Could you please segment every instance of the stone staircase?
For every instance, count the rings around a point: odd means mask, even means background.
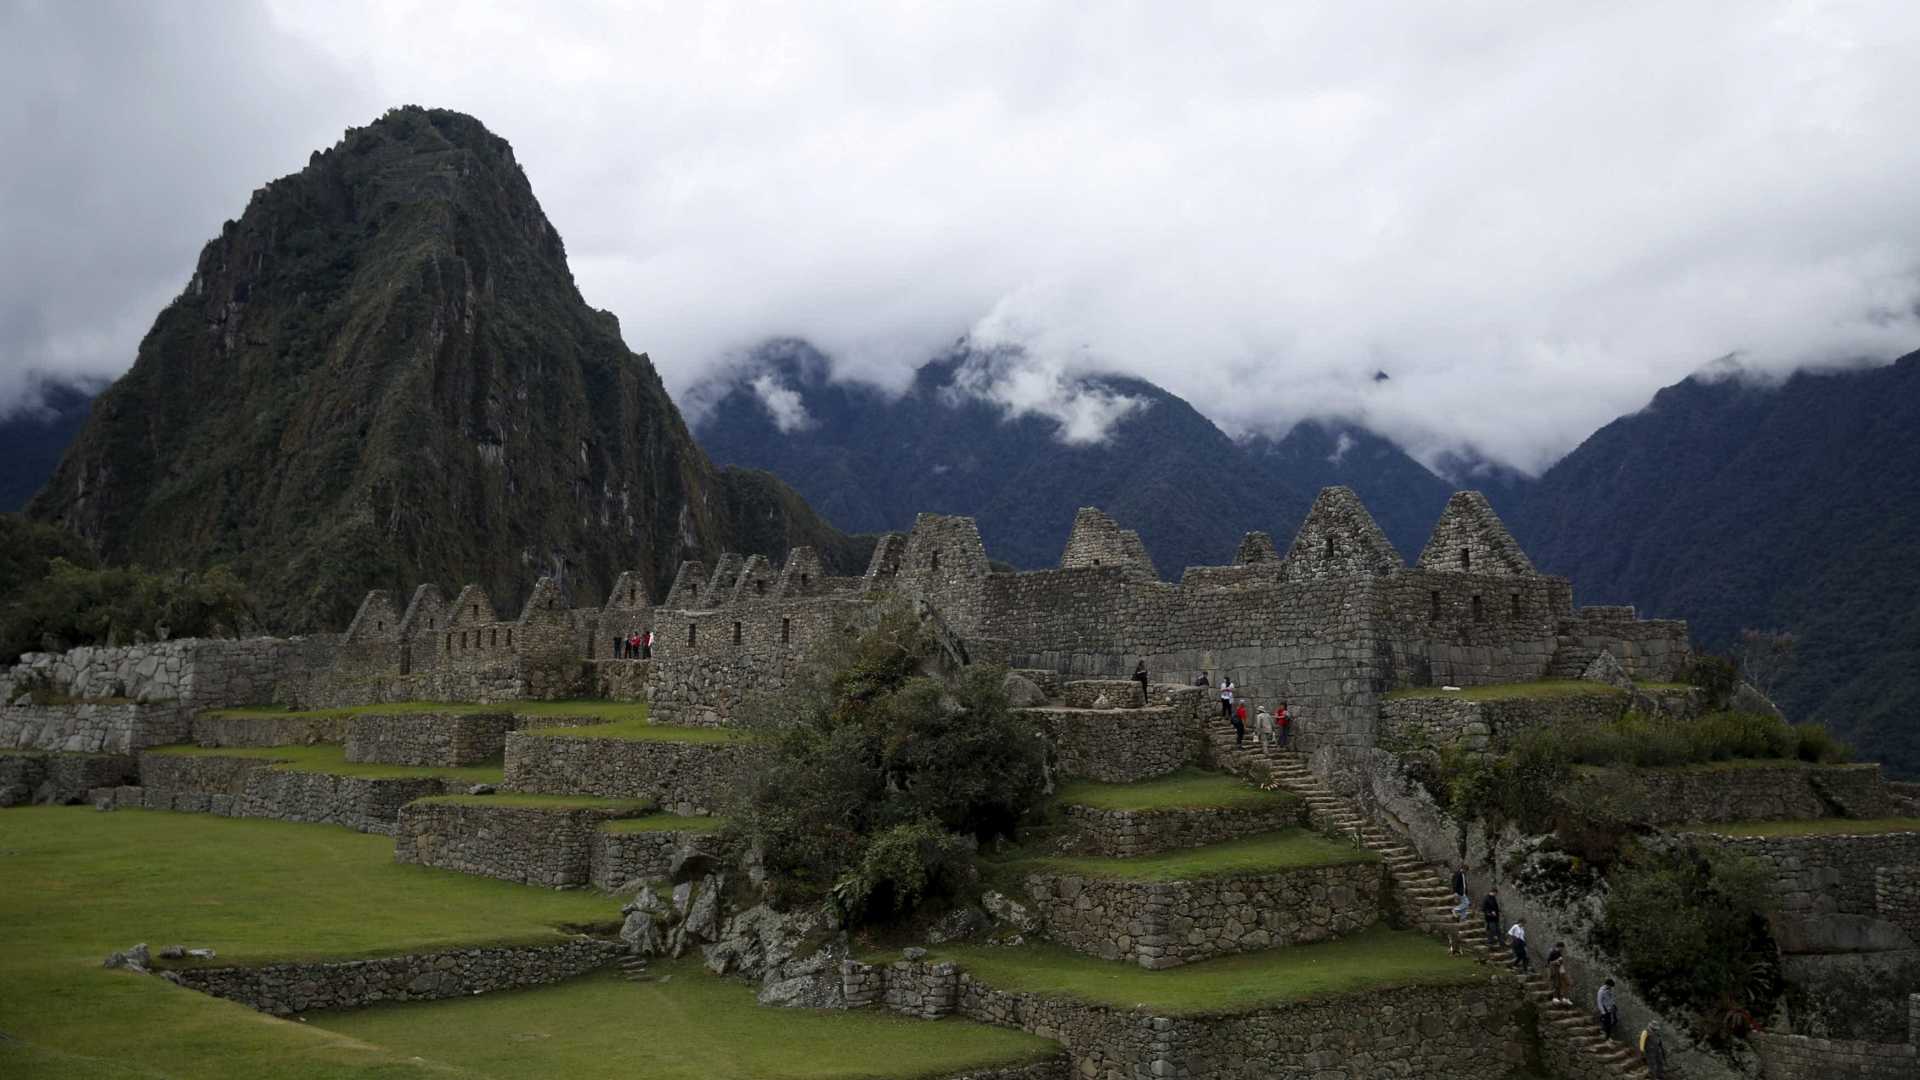
[[[1392,876],[1396,894],[1411,925],[1445,938],[1482,962],[1511,968],[1506,948],[1495,953],[1485,942],[1484,924],[1476,909],[1465,919],[1455,919],[1450,885],[1409,846],[1363,815],[1352,802],[1335,793],[1312,771],[1301,754],[1265,749],[1249,729],[1243,747],[1236,748],[1234,728],[1215,714],[1206,719],[1206,734],[1216,761],[1229,771],[1264,785],[1274,784],[1301,797],[1308,805],[1310,823],[1323,832],[1345,836],[1378,853]],[[1607,1039],[1589,1010],[1578,1005],[1558,1005],[1550,999],[1550,985],[1541,967],[1520,979],[1540,1011],[1540,1034],[1572,1051],[1566,1064],[1583,1077],[1643,1078],[1651,1075],[1628,1043]]]

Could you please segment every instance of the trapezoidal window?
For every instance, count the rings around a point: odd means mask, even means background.
[[[507,646],[511,648],[513,644],[512,636],[513,632],[510,627],[507,631],[506,642]]]
[[[453,635],[450,633],[446,635],[446,641],[445,643],[447,652],[450,653],[453,651]]]
[[[936,549],[932,552],[930,570],[938,571],[940,567],[940,551]]]
[[[1435,590],[1430,592],[1430,610],[1429,617],[1431,622],[1439,622],[1442,617],[1442,600],[1440,591]]]
[[[628,601],[630,605],[636,603],[637,593],[637,588],[630,588],[629,591]]]
[[[498,629],[496,628],[489,631],[489,647],[497,647],[498,643]]]
[[[810,585],[810,574],[806,572],[802,572],[800,575],[800,582],[803,587]]]
[[[1471,570],[1471,553],[1469,549],[1464,548],[1460,550],[1460,566],[1463,572]]]
[[[791,619],[783,616],[781,626],[781,640],[782,644],[789,644],[791,641]]]
[[[735,646],[740,645],[743,639],[742,628],[742,623],[738,621],[734,621],[732,628],[732,641]]]
[[[1483,622],[1486,618],[1482,596],[1475,594],[1471,597],[1471,611],[1473,620],[1477,622]]]
[[[1324,553],[1325,557],[1330,559],[1334,557],[1335,553],[1335,539],[1330,536],[1325,539],[1324,546]]]
[[[471,612],[472,616],[477,618],[479,613],[478,604],[471,605]]]
[[[697,640],[697,626],[693,624],[689,624],[687,632],[687,644],[690,648],[695,645]]]
[[[1523,617],[1523,602],[1520,594],[1514,592],[1510,597],[1512,615],[1516,617]]]
[[[764,579],[754,579],[754,586],[756,594],[764,596],[766,591],[766,583]]]

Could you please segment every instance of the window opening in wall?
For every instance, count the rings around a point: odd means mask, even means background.
[[[1519,617],[1523,615],[1523,606],[1521,594],[1515,593],[1510,596],[1512,613],[1515,617]]]
[[[782,617],[781,640],[782,644],[788,644],[791,640],[791,618]]]
[[[478,608],[477,604],[473,604],[475,605],[471,605],[471,612],[472,616],[477,618],[478,614]]]
[[[1460,563],[1462,571],[1467,571],[1471,569],[1471,554],[1470,549],[1460,549]]]
[[[764,579],[755,579],[754,584],[756,595],[765,595],[766,589],[766,583]]]
[[[932,552],[931,561],[931,569],[935,571],[939,570],[940,566],[940,551],[936,549]]]
[[[427,622],[427,627],[430,629],[436,629],[435,618],[430,617]]]
[[[810,585],[810,574],[803,571],[800,575],[800,582],[803,587]]]
[[[1101,565],[1101,561],[1098,557],[1093,560],[1093,565],[1097,567]]]
[[[453,649],[453,635],[450,633],[446,635],[446,640],[445,644],[447,652],[451,653]]]
[[[628,601],[630,605],[637,602],[637,588],[630,588]]]
[[[498,628],[490,630],[489,637],[489,647],[497,647],[498,643]]]
[[[732,632],[733,644],[739,646],[742,642],[742,623],[736,620],[733,624]]]
[[[1478,594],[1474,594],[1471,598],[1471,608],[1473,620],[1477,622],[1485,621],[1485,612],[1482,597]]]
[[[377,620],[376,623],[376,631],[380,631],[384,629],[384,625],[383,621]]]
[[[1327,558],[1332,558],[1335,553],[1335,540],[1330,536],[1325,539],[1324,548],[1324,553]]]
[[[513,642],[512,637],[513,632],[511,628],[508,628],[506,634],[506,643],[508,647],[512,647]]]
[[[1441,620],[1442,608],[1441,593],[1436,590],[1430,592],[1430,621],[1437,622]]]
[[[690,647],[696,644],[697,627],[693,624],[689,624],[687,635],[687,645]]]

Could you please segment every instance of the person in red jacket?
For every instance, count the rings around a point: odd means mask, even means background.
[[[1277,707],[1273,719],[1276,736],[1279,747],[1284,750],[1289,747],[1289,742],[1291,718],[1288,709],[1287,703],[1281,702]]]
[[[1232,725],[1236,733],[1236,749],[1242,749],[1248,716],[1247,706],[1242,702],[1235,704],[1231,717]]]

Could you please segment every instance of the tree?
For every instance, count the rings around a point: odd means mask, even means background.
[[[1736,650],[1736,659],[1745,679],[1770,700],[1773,696],[1774,688],[1781,676],[1792,667],[1796,657],[1797,638],[1789,631],[1743,628]]]

